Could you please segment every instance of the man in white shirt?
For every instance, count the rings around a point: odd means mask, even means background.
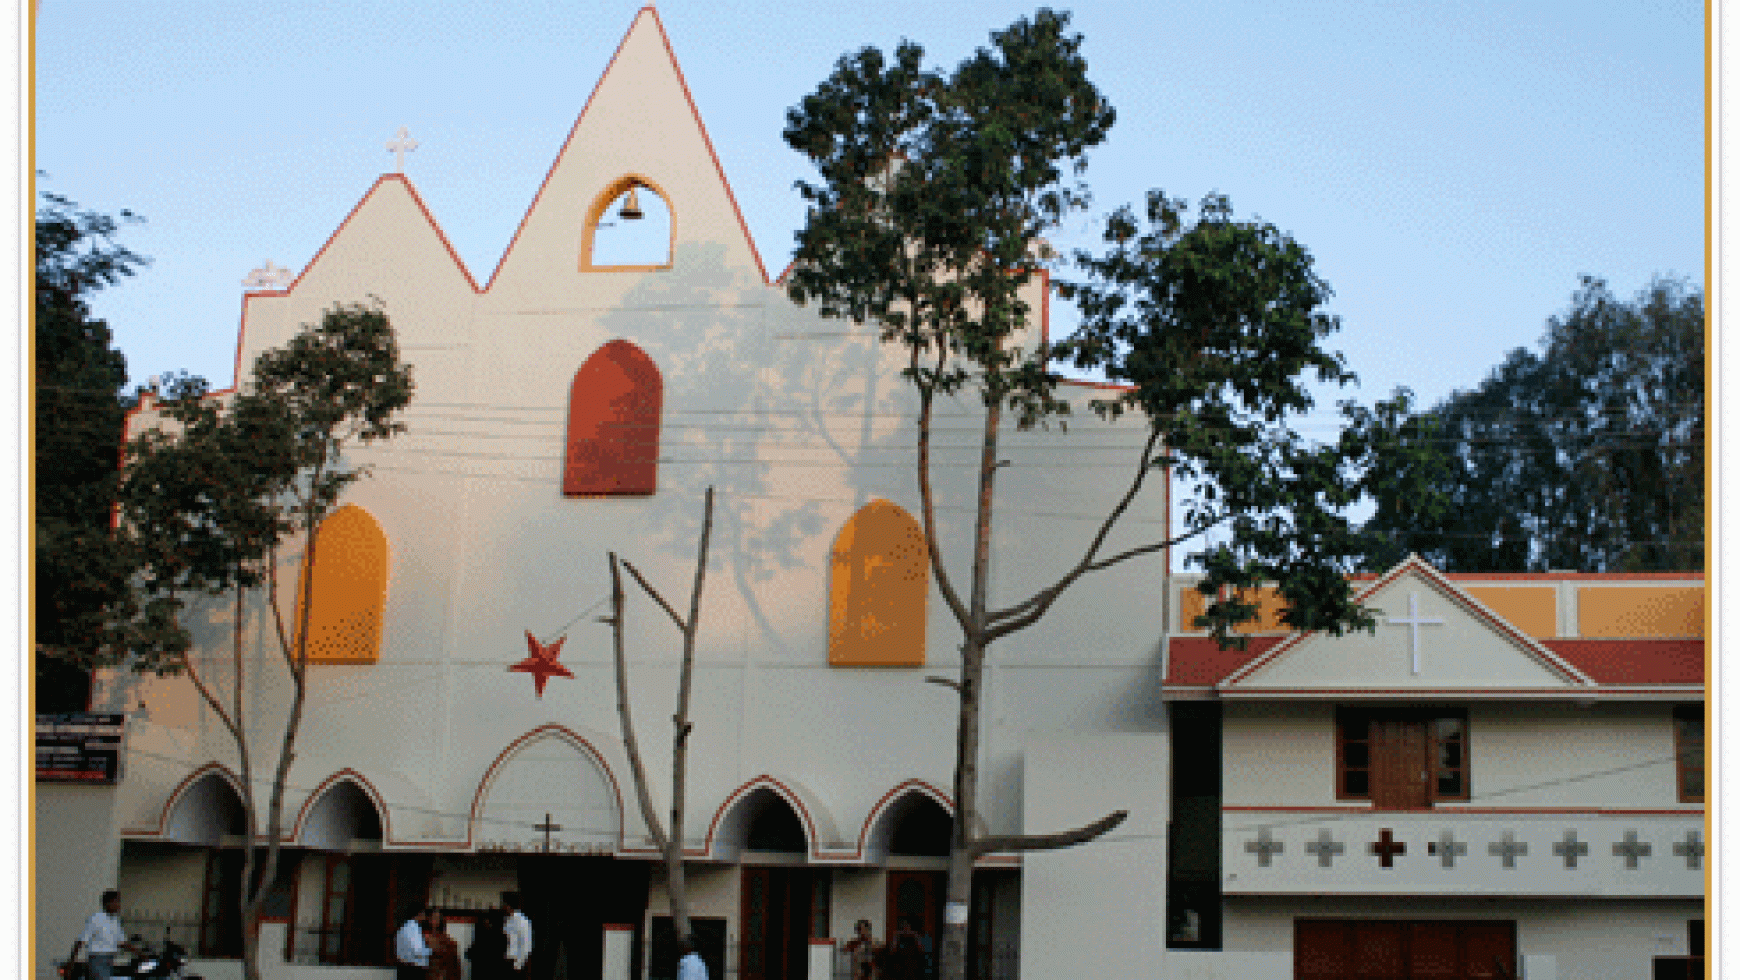
[[[692,939],[683,939],[678,946],[682,955],[679,964],[678,980],[709,980],[709,975],[704,962],[698,952]]]
[[[81,948],[85,949],[92,980],[112,980],[116,954],[123,949],[134,951],[119,921],[120,895],[117,890],[108,890],[101,894],[101,910],[90,917],[73,946],[68,958],[69,964],[76,960]]]
[[[422,980],[426,976],[431,952],[425,940],[423,928],[428,920],[429,908],[420,910],[400,928],[395,937],[395,952],[398,980]]]
[[[521,911],[521,898],[518,892],[504,892],[501,897],[503,905],[509,913],[504,921],[503,930],[507,941],[506,956],[515,975],[522,975],[532,949],[532,930],[530,922]]]

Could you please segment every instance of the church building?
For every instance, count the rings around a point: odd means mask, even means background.
[[[403,172],[383,174],[290,281],[245,295],[236,376],[337,303],[380,302],[417,384],[403,435],[353,452],[370,470],[326,520],[312,567],[286,554],[281,580],[313,579],[308,699],[286,795],[282,864],[261,934],[269,980],[390,977],[392,930],[425,902],[446,910],[462,949],[480,912],[518,890],[535,925],[530,980],[674,978],[664,869],[643,821],[619,725],[609,625],[609,552],[628,558],[669,598],[690,587],[706,488],[717,498],[696,655],[684,846],[695,931],[715,978],[798,980],[848,975],[842,946],[862,919],[882,941],[906,923],[932,951],[941,934],[957,699],[938,679],[957,674],[959,631],[931,585],[914,471],[917,399],[877,331],[794,304],[756,251],[655,10],[632,22],[494,270],[474,276]],[[1684,956],[1704,892],[1702,576],[1445,576],[1416,558],[1359,585],[1381,611],[1377,633],[1334,638],[1278,632],[1271,607],[1243,650],[1222,651],[1192,627],[1202,597],[1159,556],[1108,569],[991,651],[984,694],[980,811],[988,833],[1049,833],[1129,810],[1105,839],[1062,851],[983,858],[972,879],[968,975],[979,980],[1069,977],[1641,977],[1660,956]],[[37,785],[37,970],[45,979],[105,887],[120,887],[128,931],[186,942],[205,978],[238,978],[241,798],[235,745],[185,678],[105,672],[90,708],[126,719],[120,777],[113,786]],[[1003,434],[991,598],[1008,603],[1057,579],[1117,502],[1146,433],[1139,420],[1083,421],[1076,426]],[[657,806],[668,811],[670,742],[681,641],[662,610],[631,588],[624,619],[632,704]],[[935,454],[939,539],[946,557],[970,555],[980,412],[971,394],[939,405]],[[255,597],[244,614],[246,715],[257,774],[274,762],[289,690],[265,606]],[[232,684],[228,598],[190,609],[196,663],[214,685]],[[1157,486],[1136,501],[1107,548],[1134,547],[1166,536],[1168,496]],[[1048,331],[1046,283],[1029,286],[1030,344]],[[1084,416],[1098,386],[1066,382],[1058,392]],[[130,436],[164,421],[149,397],[130,420]]]

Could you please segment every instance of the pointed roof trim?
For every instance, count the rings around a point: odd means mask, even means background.
[[[1357,597],[1361,602],[1410,571],[1416,572],[1445,597],[1501,635],[1569,683],[1585,687],[1599,687],[1592,678],[1538,641],[1521,632],[1453,583],[1434,567],[1415,553],[1410,556],[1361,591]],[[1293,634],[1261,655],[1233,671],[1214,685],[1216,690],[1223,691],[1238,687],[1268,665],[1284,657],[1305,640],[1315,635],[1318,631],[1301,631]]]
[[[615,50],[564,141],[539,188],[481,292],[486,292],[493,286],[548,185],[576,137],[599,91],[636,28],[642,15],[650,15],[659,38],[663,44],[680,87],[733,211],[764,285],[771,285],[766,269],[709,134],[699,112],[656,8],[648,3],[639,10]]]
[[[289,295],[316,265],[327,250],[343,233],[345,229],[378,190],[389,181],[397,181],[403,184],[412,200],[427,222],[474,293],[479,291],[476,282],[430,211],[407,177],[399,173],[383,173],[346,216],[333,233],[303,268],[294,281],[283,290],[248,293],[248,298],[258,295],[267,296]]]

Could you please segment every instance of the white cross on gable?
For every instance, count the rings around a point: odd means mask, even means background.
[[[281,289],[291,281],[291,274],[289,270],[275,265],[271,260],[267,260],[262,267],[252,270],[248,278],[243,281],[243,285],[250,289]]]
[[[396,172],[403,174],[405,161],[405,152],[414,151],[419,145],[417,141],[409,136],[408,127],[400,127],[394,140],[389,141],[386,145],[387,150],[396,154],[397,159]]]
[[[1392,625],[1407,625],[1410,631],[1411,673],[1417,676],[1420,672],[1419,627],[1425,625],[1443,625],[1445,620],[1438,618],[1423,618],[1418,614],[1418,593],[1409,593],[1409,615],[1405,618],[1391,618],[1386,621]]]

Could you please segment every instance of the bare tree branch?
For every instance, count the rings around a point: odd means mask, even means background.
[[[621,565],[626,568],[641,587],[666,613],[680,631],[687,632],[687,628],[683,620],[655,588],[651,586],[636,568],[626,558],[619,558]]]
[[[914,379],[919,390],[920,400],[920,415],[918,423],[917,472],[921,502],[921,515],[927,542],[927,551],[939,590],[958,623],[966,627],[971,621],[970,613],[954,587],[942,560],[941,550],[937,545],[937,531],[935,517],[935,506],[931,482],[930,449],[935,392],[934,383],[920,381],[916,370],[918,350],[913,348]],[[946,359],[946,353],[939,348],[937,369],[939,373]]]
[[[972,843],[975,858],[986,854],[1058,849],[1073,846],[1096,839],[1123,823],[1128,817],[1128,810],[1118,810],[1089,824],[1074,829],[1048,834],[991,836],[980,838]]]
[[[657,846],[662,853],[668,849],[668,842],[651,796],[647,778],[632,720],[624,645],[624,605],[617,555],[611,551],[609,558],[612,581],[612,613],[613,647],[617,692],[617,702],[626,753],[630,763],[641,811]]]

